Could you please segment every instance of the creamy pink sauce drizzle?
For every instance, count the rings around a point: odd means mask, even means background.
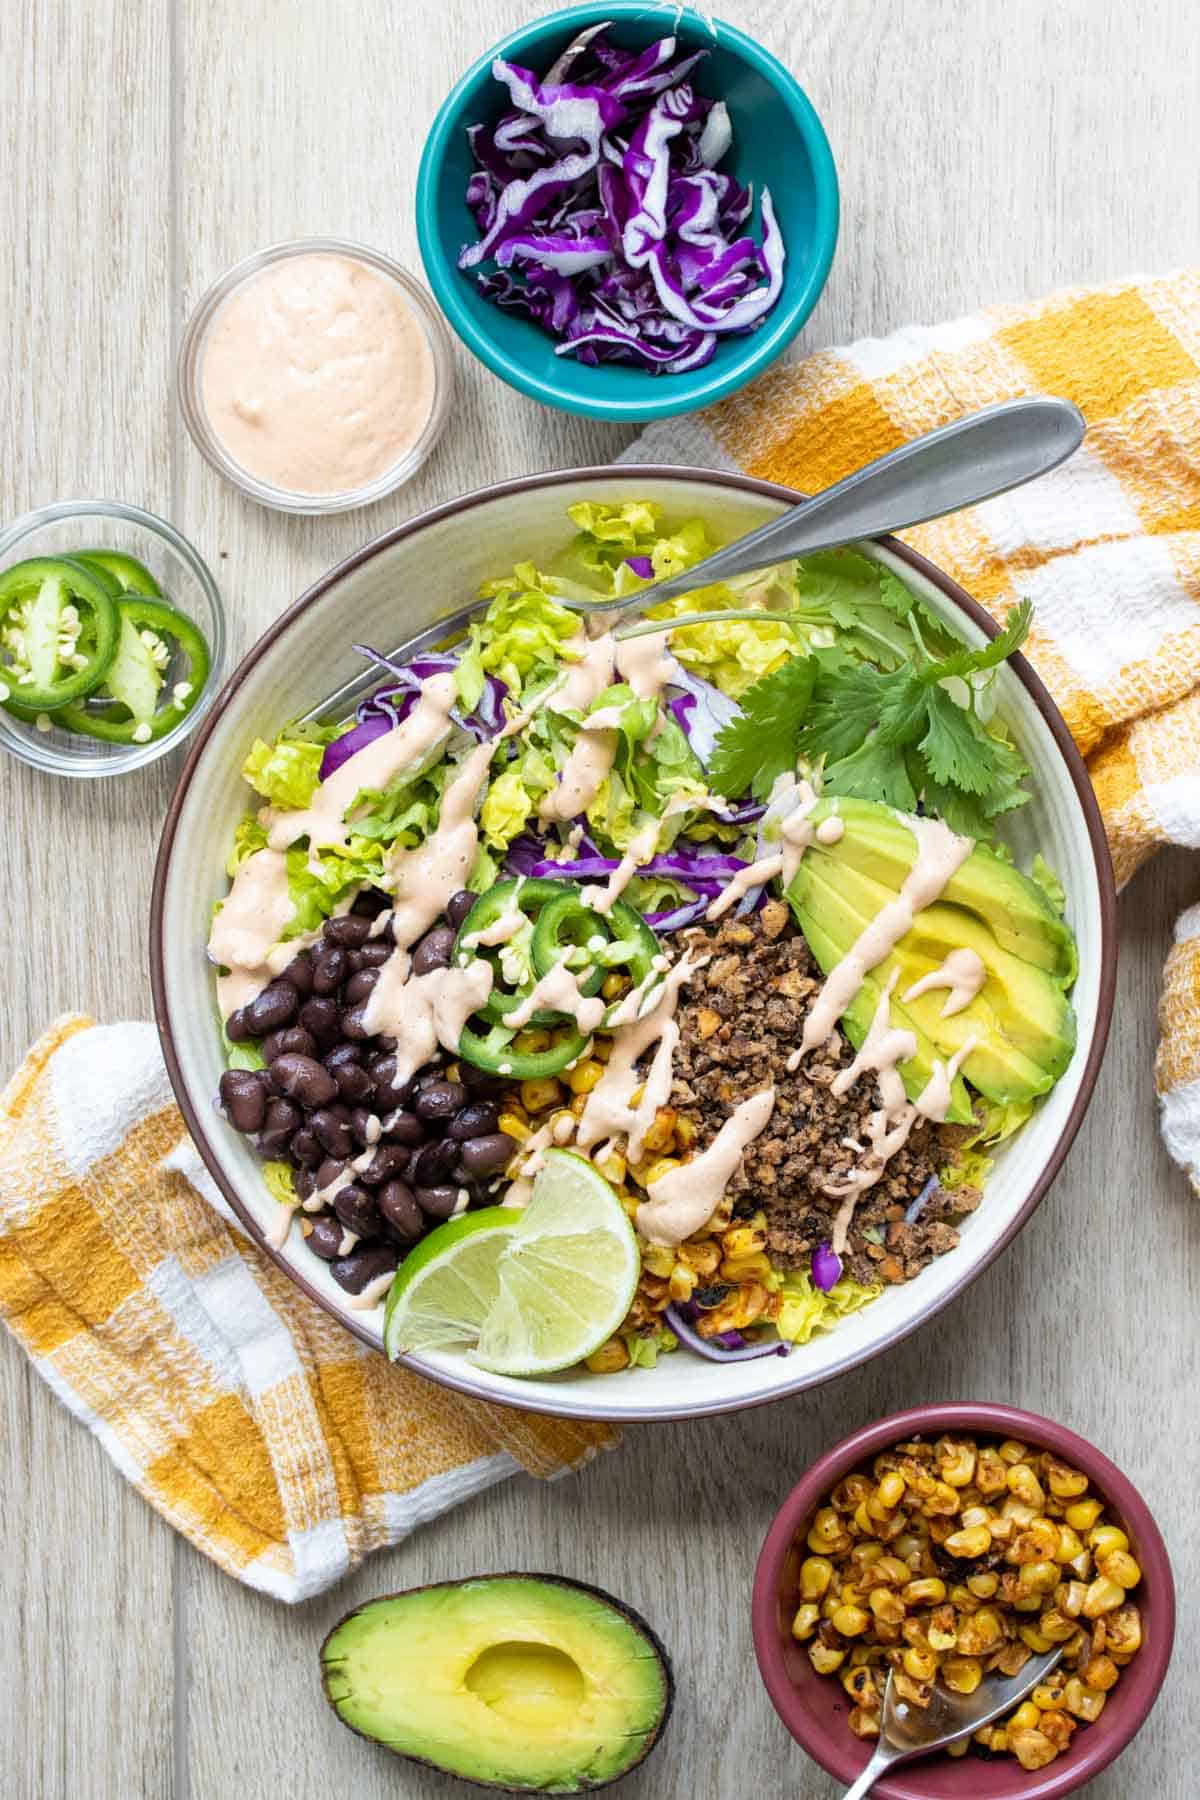
[[[953,1082],[978,1040],[972,1035],[947,1062],[935,1058],[930,1078],[916,1099],[909,1103],[899,1065],[917,1053],[917,1037],[912,1031],[893,1027],[890,1020],[890,1001],[898,977],[895,971],[883,991],[865,1039],[852,1063],[835,1078],[831,1091],[838,1097],[848,1092],[862,1073],[875,1073],[880,1105],[867,1122],[867,1147],[853,1146],[861,1161],[844,1177],[826,1181],[825,1191],[842,1202],[831,1233],[831,1245],[836,1254],[844,1253],[856,1205],[862,1194],[879,1181],[892,1157],[903,1147],[919,1119],[942,1123],[951,1107]]]
[[[650,1244],[677,1245],[705,1226],[718,1206],[747,1146],[763,1132],[774,1110],[775,1092],[773,1085],[742,1102],[724,1122],[710,1145],[695,1158],[671,1171],[648,1187],[649,1199],[637,1207],[637,1227]]]
[[[345,846],[351,830],[346,815],[361,791],[387,788],[408,766],[417,766],[449,733],[451,711],[456,701],[455,679],[451,672],[432,676],[422,684],[418,701],[404,722],[363,747],[316,787],[308,808],[280,812],[266,807],[260,814],[271,849],[282,850],[307,835],[310,849]]]
[[[398,948],[382,967],[381,976],[368,997],[362,1018],[367,1032],[396,1038],[397,1083],[409,1079],[442,1048],[456,1052],[467,1019],[487,1002],[493,983],[493,969],[485,959],[473,959],[464,967],[440,968],[412,977],[407,951]]]
[[[389,1271],[377,1277],[365,1286],[359,1294],[345,1296],[344,1302],[349,1310],[364,1311],[373,1309],[384,1299],[395,1277],[395,1271]]]
[[[622,895],[639,868],[652,859],[657,848],[659,821],[653,820],[632,838],[616,869],[612,871],[603,887],[587,886],[582,891],[582,902],[602,914],[607,913],[618,898]]]
[[[614,1032],[609,1060],[600,1081],[589,1095],[577,1131],[577,1141],[584,1149],[622,1134],[628,1137],[628,1159],[634,1163],[640,1159],[645,1136],[660,1106],[665,1105],[671,1090],[673,1054],[679,1039],[679,1028],[674,1017],[681,988],[702,963],[693,961],[690,950],[664,974],[655,1006],[641,1017],[623,1025]],[[635,1064],[652,1044],[658,1044],[650,1069],[643,1079]],[[643,1090],[635,1106],[634,1096],[640,1086]]]
[[[278,259],[245,280],[220,307],[203,344],[199,384],[209,425],[229,457],[254,478],[280,489],[314,495],[345,493],[381,477],[414,448],[429,419],[434,401],[434,366],[429,340],[400,286],[363,261],[340,254],[318,253]]]
[[[580,660],[571,667],[560,691],[569,707],[584,711],[616,678],[627,683],[637,698],[658,698],[666,684],[678,674],[678,665],[656,635],[616,642],[608,631],[590,640],[582,633],[567,641],[564,650],[578,654]],[[545,822],[565,822],[587,811],[609,774],[616,756],[618,708],[602,708],[584,721],[556,784],[540,801],[537,814]]]
[[[783,853],[776,853],[751,863],[731,877],[727,884],[708,906],[705,916],[709,922],[718,920],[749,892],[781,874],[784,866]]]
[[[478,947],[498,947],[510,942],[530,922],[519,903],[520,893],[526,877],[518,877],[512,894],[506,906],[491,923],[463,937],[462,947],[469,950]]]
[[[935,901],[974,847],[971,839],[956,835],[938,819],[912,818],[905,821],[917,841],[917,859],[894,899],[886,903],[827,977],[807,1017],[799,1047],[788,1057],[787,1068],[792,1073],[806,1056],[828,1040],[842,1015],[853,1001],[868,973],[887,957],[911,927],[918,911]]]
[[[544,1008],[562,1012],[572,1018],[581,1031],[590,1033],[597,1029],[605,1015],[607,1004],[600,996],[586,997],[579,990],[579,976],[562,962],[557,962],[541,977],[522,1001],[506,1015],[505,1026],[516,1031],[528,1024],[537,1010]]]
[[[950,991],[940,1010],[940,1017],[948,1018],[960,1012],[976,998],[986,979],[986,965],[976,951],[967,947],[952,949],[938,968],[928,973],[904,991],[903,1000],[909,1001],[937,988],[945,988]]]
[[[223,1020],[255,997],[279,971],[271,966],[269,959],[295,911],[288,890],[286,856],[266,847],[255,852],[240,865],[231,888],[212,923],[207,949],[209,959],[230,972],[218,978],[218,1002]],[[299,951],[300,944],[293,942],[286,946],[287,962]]]
[[[295,1213],[295,1208],[284,1200],[277,1203],[275,1213],[271,1224],[264,1233],[264,1241],[270,1248],[281,1249],[286,1242]]]

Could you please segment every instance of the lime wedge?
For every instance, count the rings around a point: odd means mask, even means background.
[[[497,1271],[500,1251],[522,1221],[522,1210],[491,1207],[447,1221],[428,1235],[403,1261],[388,1293],[383,1339],[389,1357],[476,1340],[483,1321],[498,1297]]]
[[[473,1345],[473,1361],[491,1371],[514,1376],[540,1376],[574,1365],[595,1351],[620,1325],[632,1304],[641,1269],[636,1236],[614,1190],[585,1158],[565,1150],[548,1150],[526,1209],[488,1208],[439,1227],[406,1259],[390,1291],[384,1341],[391,1356],[456,1343]]]

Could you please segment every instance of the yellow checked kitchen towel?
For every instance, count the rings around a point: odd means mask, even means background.
[[[980,506],[903,534],[908,541],[955,577],[1002,622],[1019,597],[1033,599],[1037,618],[1026,651],[1054,696],[1087,762],[1106,823],[1118,883],[1164,842],[1200,848],[1200,269],[1097,288],[1065,290],[1033,304],[997,307],[940,327],[908,329],[777,367],[745,391],[697,418],[652,426],[621,459],[731,468],[813,492],[907,440],[988,404],[1037,391],[1065,396],[1078,404],[1089,425],[1083,449],[1051,476]],[[1200,1190],[1200,909],[1197,904],[1181,917],[1165,975],[1157,1074],[1166,1144]]]
[[[397,1543],[416,1526],[519,1469],[545,1477],[576,1468],[617,1439],[607,1428],[542,1418],[461,1398],[387,1363],[308,1301],[242,1234],[184,1134],[151,1024],[97,1025],[71,1015],[52,1025],[0,1097],[0,1314],[55,1393],[94,1431],[119,1469],[172,1524],[230,1573],[280,1599],[297,1602],[320,1591],[378,1548]]]

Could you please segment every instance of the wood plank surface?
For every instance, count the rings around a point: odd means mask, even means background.
[[[1200,1472],[1194,1417],[1200,1213],[1159,1145],[1151,1077],[1155,1000],[1172,917],[1196,895],[1196,859],[1173,853],[1142,872],[1122,900],[1122,978],[1111,1051],[1089,1119],[1054,1191],[1008,1254],[924,1333],[817,1395],[734,1418],[640,1432],[578,1479],[545,1487],[517,1479],[430,1527],[324,1599],[290,1611],[240,1589],[168,1533],[5,1341],[1,1346],[0,1611],[11,1640],[0,1697],[0,1795],[18,1800],[323,1800],[331,1793],[447,1800],[462,1788],[377,1754],[338,1727],[319,1701],[314,1652],[328,1624],[358,1599],[405,1584],[516,1563],[601,1581],[644,1610],[675,1650],[681,1700],[665,1749],[622,1790],[632,1800],[733,1800],[756,1791],[830,1800],[837,1790],[786,1737],[759,1686],[750,1649],[747,1603],[753,1560],[774,1507],[810,1457],[854,1425],[916,1399],[991,1397],[1054,1413],[1098,1441],[1142,1483],[1178,1562],[1184,1633],[1167,1691],[1133,1750],[1086,1790],[1091,1800],[1189,1800],[1198,1788],[1200,1689],[1189,1639],[1200,1598],[1193,1519]],[[453,422],[432,462],[400,496],[338,520],[287,519],[246,503],[197,457],[173,404],[173,346],[197,296],[228,264],[266,242],[303,233],[360,237],[419,267],[410,200],[420,144],[439,100],[467,62],[544,3],[356,0],[303,9],[290,0],[40,0],[5,8],[0,37],[0,319],[1,519],[60,496],[105,492],[167,513],[209,558],[224,589],[235,657],[312,577],[364,539],[433,502],[506,474],[611,457],[632,434],[547,412],[504,387],[459,349]],[[1082,282],[1194,260],[1200,235],[1194,139],[1200,44],[1191,0],[1013,0],[1002,9],[974,0],[833,0],[824,8],[724,0],[719,13],[754,33],[797,71],[826,122],[842,180],[843,232],[828,288],[797,350]],[[81,1007],[105,1018],[148,1016],[144,910],[171,766],[83,791],[2,760],[0,792],[10,883],[0,1061],[6,1069],[55,1012]]]

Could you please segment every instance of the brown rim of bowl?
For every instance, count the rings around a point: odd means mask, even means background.
[[[372,1349],[381,1348],[364,1326],[347,1318],[272,1246],[230,1182],[207,1134],[207,1123],[188,1095],[167,1014],[161,927],[165,883],[180,812],[196,767],[211,734],[247,674],[285,631],[336,582],[384,549],[438,521],[453,517],[486,499],[580,481],[628,478],[633,468],[604,464],[538,473],[488,485],[427,510],[373,539],[325,573],[282,613],[249,650],[217,696],[193,741],[170,801],[161,836],[151,892],[149,932],[152,992],[156,1023],[171,1084],[183,1119],[214,1181],[258,1247],[315,1303]],[[1026,658],[1018,653],[1009,662],[1053,736],[1071,779],[1088,829],[1100,904],[1101,965],[1096,1027],[1088,1051],[1079,1091],[1060,1136],[1028,1197],[983,1259],[924,1313],[898,1330],[890,1343],[898,1343],[934,1318],[995,1260],[1023,1227],[1054,1181],[1087,1110],[1104,1054],[1113,1012],[1117,962],[1115,882],[1101,814],[1082,759],[1054,701]],[[811,1381],[801,1378],[776,1392],[743,1402],[721,1401],[683,1409],[649,1407],[637,1422],[661,1422],[720,1414],[774,1401],[835,1380],[879,1352],[857,1352]],[[805,497],[795,489],[746,475],[665,464],[635,465],[638,477],[718,485],[792,504]],[[933,563],[894,537],[875,540],[937,586],[965,616],[991,638],[999,629],[981,605]],[[468,1376],[432,1370],[418,1358],[403,1357],[400,1364],[467,1396],[558,1417],[570,1416],[545,1399],[500,1395]],[[589,1402],[588,1417],[626,1419],[625,1411],[611,1414]]]
[[[1173,1650],[1177,1597],[1169,1555],[1150,1507],[1131,1480],[1100,1449],[1068,1427],[1034,1412],[995,1403],[965,1401],[919,1405],[870,1423],[834,1444],[811,1463],[780,1505],[763,1542],[756,1565],[751,1606],[753,1640],[759,1673],[780,1722],[813,1760],[839,1782],[855,1781],[869,1757],[870,1747],[847,1732],[832,1754],[821,1737],[803,1730],[811,1711],[787,1673],[779,1626],[780,1578],[799,1528],[834,1485],[865,1460],[916,1435],[932,1439],[944,1431],[967,1430],[993,1439],[1013,1438],[1053,1452],[1084,1471],[1133,1535],[1152,1616],[1152,1635],[1120,1677],[1133,1704],[1129,1719],[1106,1731],[1101,1720],[1080,1737],[1065,1756],[1033,1775],[1013,1760],[1013,1787],[1030,1800],[1057,1800],[1091,1780],[1119,1756],[1141,1729],[1163,1686]],[[924,1800],[921,1787],[910,1786],[906,1764],[881,1777],[874,1788],[882,1800]],[[954,1769],[969,1768],[969,1757]],[[914,1759],[914,1773],[925,1765]]]

